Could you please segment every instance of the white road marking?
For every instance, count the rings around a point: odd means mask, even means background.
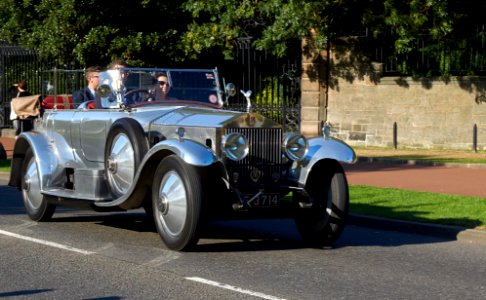
[[[189,280],[209,285],[221,288],[230,290],[244,294],[245,294],[257,297],[264,299],[273,300],[285,300],[284,298],[274,297],[276,296],[267,295],[262,293],[244,289],[226,284],[221,283],[214,281],[198,277],[186,277],[187,280]]]
[[[57,248],[74,252],[86,255],[94,254],[95,252],[85,250],[69,246],[64,245],[57,243],[43,240],[29,237],[10,232],[8,231],[0,230],[0,234],[24,240],[41,244]]]

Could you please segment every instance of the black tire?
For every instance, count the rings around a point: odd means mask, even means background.
[[[26,152],[22,169],[22,179],[21,188],[25,209],[30,219],[40,222],[50,220],[54,213],[57,206],[49,202],[50,197],[40,194],[40,185],[39,174],[32,150],[29,148]]]
[[[107,176],[108,188],[114,198],[118,198],[126,193],[132,184],[135,173],[139,168],[144,156],[147,152],[149,147],[143,129],[138,122],[133,119],[127,118],[116,120],[111,127],[107,139],[105,150],[105,168]]]
[[[5,160],[7,159],[7,155],[4,147],[2,143],[0,143],[0,160]]]
[[[194,168],[184,162],[178,156],[172,155],[163,159],[159,164],[155,172],[152,190],[152,200],[154,215],[154,221],[158,232],[163,242],[168,249],[180,251],[192,249],[197,243],[199,238],[199,232],[202,221],[202,215],[203,195],[201,179]]]
[[[311,173],[306,184],[306,190],[313,203],[312,208],[303,211],[295,217],[295,222],[298,230],[305,242],[309,243],[313,246],[319,247],[330,246],[339,238],[344,228],[349,208],[349,194],[347,180],[344,172],[341,166],[336,162],[329,165],[322,165]]]

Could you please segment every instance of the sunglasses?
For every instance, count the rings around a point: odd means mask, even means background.
[[[164,85],[169,85],[168,82],[162,81],[158,81],[159,85],[163,86]]]

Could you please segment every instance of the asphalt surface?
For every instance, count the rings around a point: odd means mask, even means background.
[[[359,162],[353,165],[345,166],[348,182],[352,184],[399,188],[412,190],[480,197],[486,198],[486,190],[484,186],[486,179],[486,168],[470,165],[444,164],[440,165],[404,162],[398,164],[382,159],[375,159],[361,158]],[[382,218],[378,217],[351,214],[348,220],[350,224],[361,226],[427,235],[445,237],[475,243],[486,244],[486,230],[479,230],[453,226],[430,224]],[[6,150],[7,156],[11,155],[15,140],[8,137],[0,137],[0,142]],[[0,183],[6,184],[10,174],[0,171]]]

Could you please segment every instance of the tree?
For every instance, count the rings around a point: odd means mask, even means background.
[[[76,0],[1,0],[0,5],[0,40],[22,45],[38,51],[42,57],[56,58],[62,63],[76,61],[82,64],[106,63],[117,56],[134,64],[146,66],[188,63],[192,59],[199,59],[200,65],[222,53],[231,58],[237,38],[251,37],[255,48],[269,51],[279,56],[285,56],[290,40],[308,38],[317,49],[325,49],[329,43],[351,37],[367,37],[367,42],[373,41],[391,45],[392,51],[390,55],[398,59],[403,73],[409,73],[411,69],[407,59],[410,54],[423,55],[438,62],[441,74],[446,74],[465,62],[477,67],[474,63],[485,61],[483,53],[470,54],[466,48],[477,42],[480,46],[485,37],[483,14],[486,9],[486,1],[468,0],[187,0],[183,3],[179,0],[120,0],[116,1]],[[417,47],[418,42],[427,39],[426,46]]]
[[[85,0],[3,0],[0,4],[0,39],[10,43],[19,44],[32,49],[36,49],[43,58],[56,58],[60,64],[65,64],[75,61],[83,65],[96,64],[106,64],[114,58],[121,58],[133,64],[150,66],[184,59],[177,47],[179,36],[185,29],[188,17],[180,8],[180,2],[176,0],[168,0],[164,1],[150,0],[133,1],[129,0],[107,1]]]
[[[286,52],[288,40],[307,38],[312,41],[311,46],[321,49],[325,48],[328,42],[335,42],[344,38],[368,35],[368,42],[373,39],[392,46],[392,54],[400,63],[400,72],[409,73],[413,67],[408,64],[407,58],[410,53],[417,52],[439,62],[440,74],[447,75],[450,71],[454,62],[458,64],[465,46],[477,39],[484,40],[484,30],[478,30],[478,26],[485,23],[482,15],[486,8],[486,1],[460,0],[325,0],[318,1],[303,0],[188,0],[182,7],[191,13],[194,19],[182,40],[187,54],[197,55],[207,49],[217,47],[230,56],[232,46],[238,37],[252,37],[254,47],[267,50],[281,57]],[[418,42],[427,39],[427,45],[418,49]]]

